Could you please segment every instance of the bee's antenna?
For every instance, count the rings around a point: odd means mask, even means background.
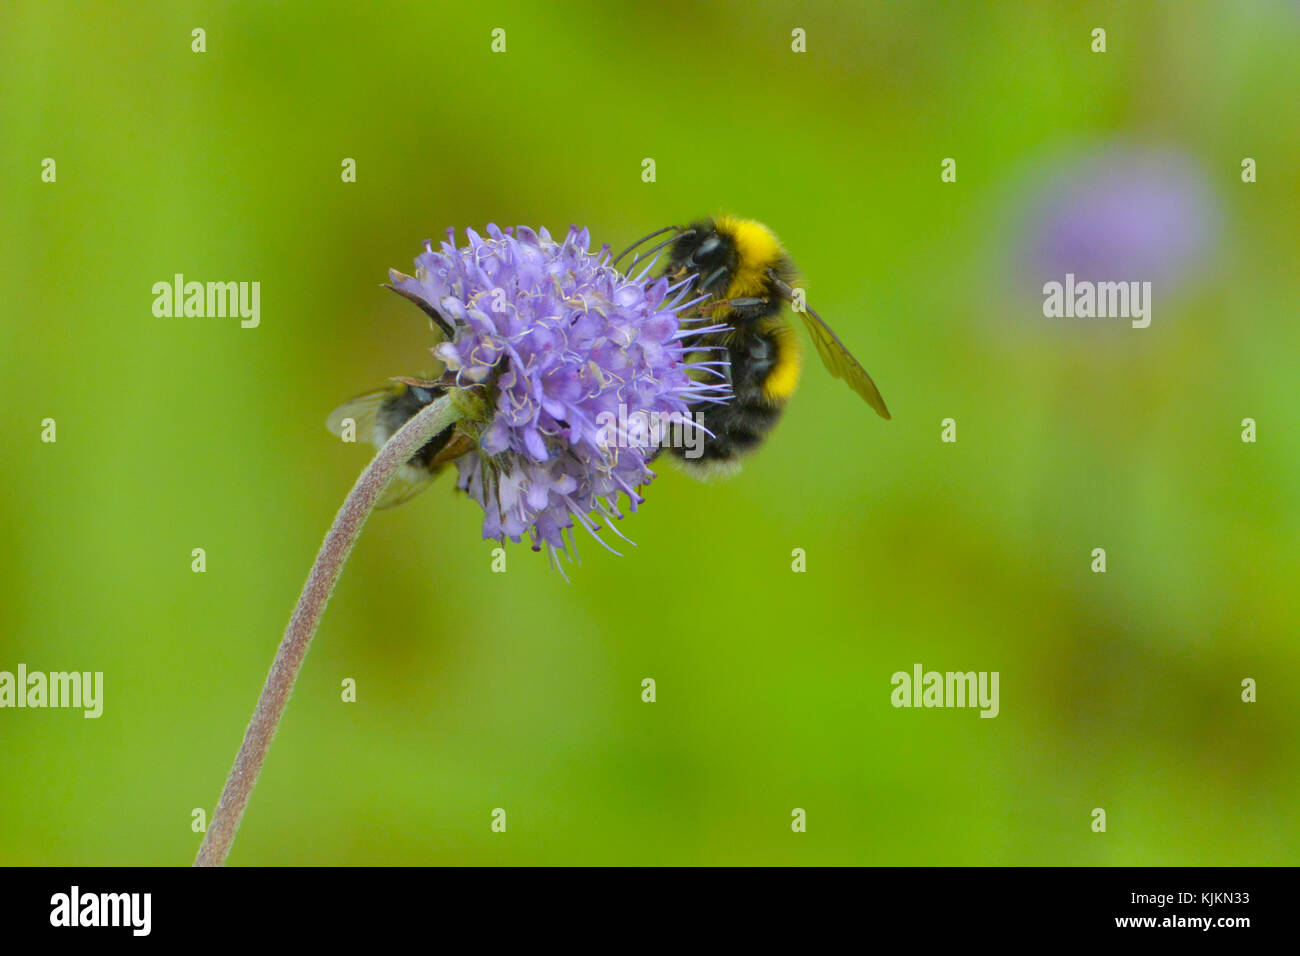
[[[610,265],[614,266],[629,253],[636,248],[649,240],[666,232],[671,231],[682,232],[682,227],[674,225],[670,225],[650,233],[637,240],[611,260]]]
[[[678,239],[687,237],[695,234],[693,230],[688,230],[678,235],[676,235],[657,244],[647,251],[643,253],[639,252],[634,256],[628,267],[629,272],[642,258],[648,257],[653,255],[666,246],[677,241]]]

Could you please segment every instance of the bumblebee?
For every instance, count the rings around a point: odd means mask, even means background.
[[[368,440],[378,449],[422,408],[446,394],[448,385],[432,378],[397,377],[390,380],[389,386],[358,395],[341,405],[328,416],[326,426],[330,432],[346,440]],[[430,485],[448,463],[472,449],[475,439],[452,424],[426,442],[399,470],[376,503],[376,508],[387,508],[401,504]],[[385,283],[385,287],[418,305],[429,317],[431,327],[440,341],[453,338],[453,329],[446,319],[418,297],[410,295],[396,285]],[[394,280],[407,277],[393,270]]]
[[[333,411],[327,420],[327,428],[336,435],[347,440],[368,439],[378,449],[412,417],[421,409],[446,393],[446,387],[436,382],[415,378],[393,378],[390,386],[356,396]],[[375,508],[386,508],[401,504],[428,486],[448,463],[473,448],[471,438],[450,425],[423,445],[400,469],[376,503]]]
[[[870,376],[818,314],[796,297],[794,266],[775,234],[760,222],[723,215],[684,226],[670,226],[644,237],[615,258],[614,263],[655,237],[670,231],[673,235],[644,253],[637,253],[628,269],[669,245],[668,260],[662,274],[674,282],[693,279],[692,293],[703,298],[686,313],[686,328],[710,329],[686,340],[692,353],[725,352],[724,368],[734,397],[727,404],[702,403],[689,409],[706,430],[701,445],[690,451],[700,456],[691,459],[686,448],[673,446],[669,450],[687,465],[707,474],[734,472],[744,455],[755,450],[775,426],[799,379],[801,346],[793,328],[782,314],[787,303],[793,303],[808,329],[820,359],[834,377],[842,379],[884,419],[892,417]],[[713,332],[719,324],[727,329]]]

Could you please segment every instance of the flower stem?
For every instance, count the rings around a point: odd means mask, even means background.
[[[194,866],[221,866],[226,860],[263,763],[332,590],[371,510],[398,470],[425,442],[465,415],[464,402],[453,392],[422,408],[386,442],[353,486],[325,537],[287,627],[196,860]]]

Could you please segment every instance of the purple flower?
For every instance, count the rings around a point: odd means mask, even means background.
[[[1061,279],[1070,272],[1079,280],[1098,281],[1148,280],[1166,288],[1199,268],[1212,248],[1218,215],[1213,193],[1201,171],[1179,151],[1115,147],[1070,164],[1042,187],[1031,202],[1024,239],[1024,261],[1036,282]]]
[[[391,272],[393,283],[403,295],[424,301],[452,326],[454,337],[433,349],[459,387],[480,391],[489,409],[479,427],[479,448],[457,459],[459,486],[484,508],[483,538],[519,541],[527,534],[534,549],[566,550],[565,531],[579,524],[596,536],[602,521],[624,517],[617,500],[625,494],[633,512],[643,500],[638,490],[655,476],[648,466],[659,446],[633,438],[617,423],[633,420],[686,421],[689,405],[729,398],[725,385],[699,381],[708,363],[689,362],[677,314],[685,307],[686,284],[626,277],[609,265],[609,252],[589,253],[589,232],[573,227],[561,244],[546,232],[520,227],[504,232],[489,224],[487,239],[467,229],[468,247],[456,248],[454,229],[437,252],[427,240],[414,277]]]

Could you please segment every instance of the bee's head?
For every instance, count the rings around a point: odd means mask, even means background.
[[[667,274],[676,278],[692,274],[698,277],[692,291],[722,297],[729,286],[731,276],[736,267],[738,252],[734,236],[726,230],[720,229],[715,219],[692,224],[673,244]]]

